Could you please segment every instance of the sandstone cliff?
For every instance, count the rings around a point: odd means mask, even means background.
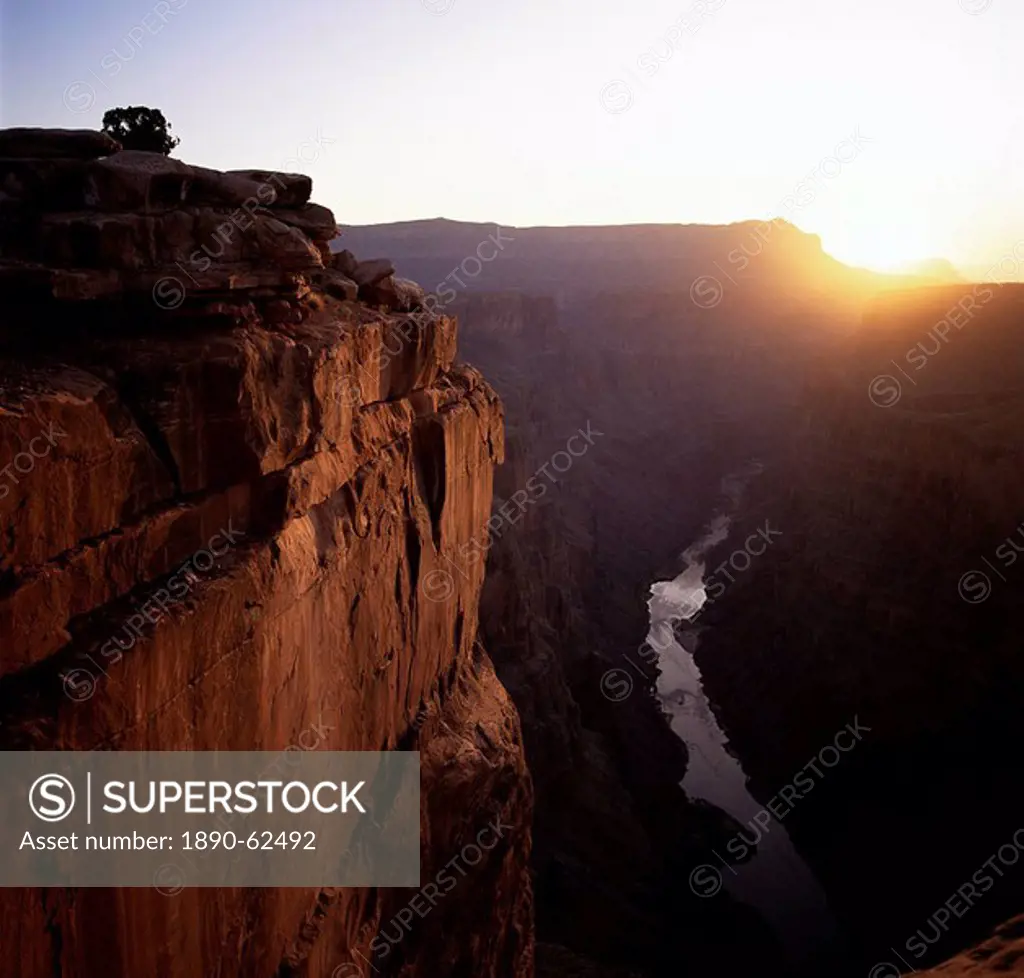
[[[502,406],[476,370],[455,365],[455,323],[421,313],[414,288],[393,278],[389,264],[330,260],[333,214],[309,202],[309,178],[257,171],[223,174],[144,153],[128,153],[98,134],[24,131],[3,133],[0,287],[7,312],[0,330],[0,746],[6,749],[419,749],[422,753],[424,883],[497,818],[502,837],[430,913],[395,935],[411,892],[181,889],[173,880],[146,890],[4,891],[0,894],[0,971],[5,976],[314,976],[375,974],[529,975],[534,957],[529,859],[532,786],[524,761],[518,717],[476,637],[484,564],[469,565],[442,601],[424,595],[423,581],[452,562],[490,516],[493,466],[503,457]]]

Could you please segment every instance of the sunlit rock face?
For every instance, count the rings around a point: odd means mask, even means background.
[[[0,896],[0,973],[22,977],[346,975],[371,960],[379,974],[528,976],[533,970],[532,895],[528,869],[533,791],[522,748],[519,718],[477,638],[483,561],[448,572],[490,517],[493,470],[504,454],[503,408],[478,371],[455,364],[455,322],[422,313],[414,289],[369,275],[363,285],[380,291],[357,302],[353,286],[323,278],[333,215],[308,202],[309,180],[291,175],[218,174],[161,157],[122,153],[102,137],[38,133],[0,138],[7,216],[0,252],[3,291],[13,312],[0,327],[0,742],[3,749],[142,750],[419,749],[422,763],[422,880],[429,882],[496,820],[499,835],[411,927],[401,924],[412,893],[353,889],[4,891]],[[178,303],[156,284],[169,275],[184,292]],[[268,185],[283,196],[264,203]]]

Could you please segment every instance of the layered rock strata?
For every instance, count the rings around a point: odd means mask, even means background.
[[[528,870],[532,793],[516,713],[477,639],[482,563],[459,575],[443,601],[425,597],[423,582],[480,532],[490,513],[493,467],[503,456],[503,413],[497,397],[473,368],[455,365],[455,321],[415,314],[412,288],[393,301],[387,275],[361,286],[330,263],[326,245],[336,226],[328,209],[309,203],[309,178],[256,171],[218,173],[149,154],[125,153],[100,134],[0,133],[3,180],[0,262],[7,310],[0,333],[0,740],[3,749],[127,750],[418,749],[422,752],[423,883],[498,819],[500,838],[425,917],[393,943],[377,943],[415,891],[150,889],[70,891],[3,890],[0,894],[0,973],[24,978],[140,975],[324,976],[353,973],[371,958],[378,974],[528,975],[533,971],[532,899]],[[181,302],[162,302],[162,278],[184,287]]]

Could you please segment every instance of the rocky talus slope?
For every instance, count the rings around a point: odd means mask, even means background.
[[[26,130],[0,132],[0,286],[5,312],[0,328],[0,747],[7,749],[420,749],[424,882],[497,817],[503,836],[426,917],[416,919],[383,959],[368,946],[414,891],[168,888],[0,892],[0,974],[19,978],[112,976],[323,976],[356,974],[361,954],[383,975],[527,976],[533,972],[532,896],[528,869],[533,788],[523,753],[518,716],[476,637],[484,564],[470,565],[441,601],[421,584],[478,534],[490,514],[493,467],[504,455],[500,401],[474,369],[455,365],[455,323],[421,313],[416,288],[394,279],[388,263],[329,257],[334,215],[309,201],[309,178],[263,172],[221,173],[121,148],[98,133]]]

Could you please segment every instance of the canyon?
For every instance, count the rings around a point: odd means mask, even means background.
[[[442,222],[342,229],[342,240],[371,252],[384,250],[438,294],[465,286],[449,303],[463,321],[463,344],[506,401],[509,427],[550,452],[555,418],[592,418],[605,435],[586,474],[560,494],[562,538],[536,541],[549,553],[574,548],[588,575],[579,607],[590,631],[570,676],[572,692],[592,728],[623,731],[619,743],[639,742],[636,699],[655,695],[675,726],[707,708],[685,761],[688,795],[709,797],[746,822],[744,837],[772,850],[789,837],[804,867],[762,894],[761,917],[800,915],[808,893],[823,894],[840,939],[804,931],[806,945],[821,944],[825,959],[803,964],[812,974],[861,975],[892,961],[892,974],[930,965],[976,941],[1021,906],[1020,881],[1001,861],[976,885],[972,875],[997,851],[1012,861],[1021,813],[1014,775],[1021,701],[1012,570],[1019,552],[1018,357],[1023,288],[994,282],[955,284],[844,269],[821,251],[819,242],[786,226],[498,229],[507,243],[500,257],[479,267],[465,260],[493,228]],[[650,642],[649,586],[683,577],[694,547],[717,516],[730,515],[683,590],[715,598],[676,617],[678,635]],[[827,766],[779,817],[778,794],[850,722],[871,729],[835,770]],[[723,479],[755,460],[759,471],[738,507]],[[767,525],[776,529],[761,556],[744,553],[742,542]],[[706,853],[687,868],[711,863],[727,884],[755,867],[725,867]],[[737,765],[731,788],[699,774]],[[734,255],[749,258],[739,275]]]
[[[21,978],[207,974],[288,978],[666,975],[891,976],[953,956],[941,974],[1012,970],[1020,948],[1021,882],[1008,870],[964,919],[935,913],[1020,826],[1016,781],[1022,683],[1013,574],[1019,473],[1019,346],[1024,287],[949,285],[846,268],[785,221],[734,225],[522,229],[439,221],[340,229],[306,177],[255,169],[221,172],[124,149],[100,133],[10,129],[0,134],[0,299],[0,745],[5,750],[419,750],[421,767],[421,889],[194,889],[164,878],[145,890],[0,890],[0,974]],[[779,817],[773,800],[850,723],[866,733]],[[422,914],[423,896],[455,863],[458,880]],[[472,866],[459,857],[488,828],[497,839]],[[936,335],[954,308],[970,319]],[[744,543],[769,526],[764,548]]]

